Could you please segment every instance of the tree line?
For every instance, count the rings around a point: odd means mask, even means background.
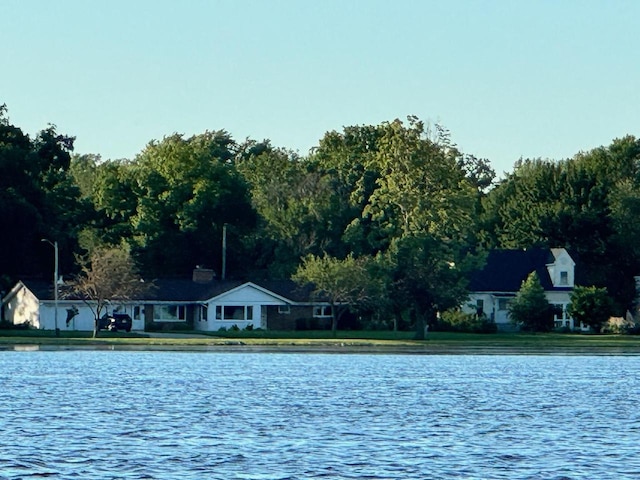
[[[187,137],[176,133],[151,142],[132,159],[104,160],[98,155],[73,155],[73,138],[59,133],[52,124],[32,138],[10,122],[5,106],[0,109],[0,215],[6,228],[1,236],[0,281],[4,290],[22,276],[50,276],[53,255],[41,238],[56,240],[60,247],[60,272],[67,275],[77,272],[76,256],[107,246],[127,247],[145,277],[187,276],[197,264],[221,271],[223,228],[226,232],[226,272],[230,278],[294,278],[301,283],[312,280],[338,307],[348,299],[369,322],[391,322],[397,327],[410,323],[418,329],[434,321],[435,313],[459,304],[465,296],[468,272],[482,265],[485,252],[493,248],[566,247],[579,262],[582,283],[607,288],[618,310],[623,312],[634,298],[633,276],[640,272],[640,246],[636,240],[637,215],[640,211],[640,141],[630,135],[565,160],[521,159],[498,181],[489,161],[463,152],[452,142],[450,132],[440,125],[428,126],[415,116],[374,125],[357,125],[326,133],[306,156],[261,140],[236,141],[224,129]]]

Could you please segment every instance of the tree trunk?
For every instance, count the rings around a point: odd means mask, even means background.
[[[332,335],[334,338],[337,337],[337,331],[338,323],[340,319],[346,311],[347,309],[343,307],[338,307],[332,304],[331,308],[332,316]]]
[[[425,340],[426,336],[425,335],[425,326],[424,315],[419,314],[415,309],[410,309],[410,317],[415,326],[415,333],[414,340]]]
[[[99,322],[98,318],[95,318],[94,321],[93,338],[96,338],[98,335],[99,327],[98,329],[99,323]]]
[[[394,310],[393,326],[393,330],[396,334],[398,332],[399,326],[402,320],[402,313],[400,310],[396,309],[397,310]]]
[[[332,312],[332,322],[331,329],[332,335],[334,338],[337,337],[337,318],[335,314],[335,313]]]

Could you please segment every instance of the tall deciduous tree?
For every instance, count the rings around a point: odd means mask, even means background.
[[[396,238],[426,233],[438,238],[460,238],[473,223],[474,191],[457,162],[458,151],[433,141],[426,136],[423,123],[411,116],[408,127],[398,120],[385,125],[378,153],[372,157],[373,168],[381,172],[364,213],[392,236]]]
[[[391,269],[391,290],[394,300],[402,302],[407,308],[415,326],[417,338],[424,338],[424,324],[432,322],[438,309],[445,309],[459,303],[463,299],[466,271],[463,260],[470,249],[467,242],[473,229],[478,187],[467,178],[459,160],[461,155],[449,142],[446,131],[433,139],[428,136],[423,123],[411,116],[408,127],[398,120],[383,125],[377,153],[369,158],[369,168],[379,173],[372,191],[363,210],[363,216],[369,220],[382,240],[378,245],[387,257],[386,263]],[[401,308],[396,304],[396,312]]]
[[[133,238],[143,261],[146,271],[152,271],[156,274],[183,274],[190,271],[196,264],[205,264],[220,269],[222,261],[221,241],[224,224],[230,224],[229,235],[239,235],[246,229],[253,226],[254,216],[249,200],[246,184],[233,164],[235,143],[225,131],[216,131],[194,136],[187,139],[177,134],[165,138],[159,142],[151,142],[136,158],[132,166],[134,183],[132,188],[137,200],[135,212],[131,218]],[[228,270],[237,272],[242,266],[242,252],[239,248],[240,243],[229,241]]]
[[[257,248],[263,247],[267,243],[273,245],[274,254],[272,270],[291,274],[300,258],[309,254],[319,254],[325,251],[331,251],[333,242],[340,238],[341,232],[331,232],[333,212],[340,210],[341,206],[326,177],[312,168],[308,161],[301,158],[295,153],[280,149],[269,148],[256,155],[252,155],[238,163],[238,169],[250,186],[251,201],[261,220],[256,236]]]

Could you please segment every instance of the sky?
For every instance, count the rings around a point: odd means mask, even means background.
[[[9,121],[31,135],[54,123],[59,132],[76,137],[75,152],[99,154],[104,159],[134,158],[148,143],[177,132],[189,136],[224,128],[238,141],[271,139],[271,144],[307,154],[327,132],[354,125],[371,125],[415,115],[427,123],[444,125],[462,152],[488,159],[497,172],[511,171],[518,158],[566,159],[629,134],[640,136],[640,2],[635,0],[482,0],[108,0],[1,0],[0,11],[0,104],[7,104]]]

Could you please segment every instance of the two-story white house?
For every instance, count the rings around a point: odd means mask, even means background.
[[[580,328],[567,313],[567,308],[570,303],[570,297],[575,285],[575,262],[565,248],[540,249],[536,248],[523,250],[494,250],[489,252],[485,266],[471,277],[469,287],[470,294],[468,301],[461,307],[464,312],[483,314],[494,321],[500,330],[509,330],[513,328],[508,313],[508,306],[528,276],[536,271],[549,303],[556,307],[555,327]]]

